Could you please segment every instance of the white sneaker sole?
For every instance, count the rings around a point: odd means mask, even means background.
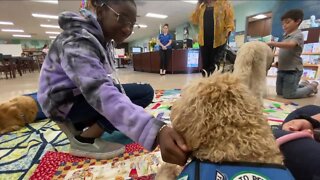
[[[102,152],[104,153],[90,152],[81,150],[70,148],[70,149],[69,153],[74,156],[83,157],[91,158],[101,160],[106,160],[111,159],[120,155],[124,154],[125,150],[125,147],[123,147],[119,149],[111,152]]]

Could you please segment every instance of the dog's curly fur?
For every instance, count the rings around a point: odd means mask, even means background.
[[[23,127],[28,123],[32,123],[35,120],[38,109],[37,104],[33,98],[26,96],[20,96],[8,101],[1,104],[0,105],[0,134],[3,134],[9,132],[18,130]]]
[[[279,149],[276,144],[270,128],[263,113],[259,102],[252,94],[246,85],[245,86],[235,74],[216,72],[210,77],[197,80],[186,87],[182,90],[181,98],[174,103],[171,114],[172,126],[186,141],[187,145],[192,151],[192,156],[202,160],[207,160],[213,162],[248,162],[267,163],[282,164],[283,159]],[[164,165],[160,170],[156,179],[168,179],[167,173],[172,172],[172,167],[165,167],[169,165]]]
[[[270,47],[265,43],[257,41],[253,41],[255,42],[250,42],[243,44],[237,53],[237,55],[234,66],[234,74],[241,78],[241,81],[246,84],[256,97],[262,102],[263,96],[266,92],[266,80],[267,72],[273,63],[274,55]]]

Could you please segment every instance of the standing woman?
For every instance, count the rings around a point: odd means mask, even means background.
[[[203,65],[202,74],[204,77],[209,75],[215,71],[215,67],[218,63],[218,57],[219,53],[224,50],[224,45],[225,45],[230,34],[234,29],[234,13],[233,8],[230,3],[226,0],[199,0],[196,8],[192,15],[191,22],[199,26],[199,35],[198,39],[200,46],[201,53],[202,59],[202,67]]]
[[[168,24],[164,24],[162,29],[162,33],[159,35],[158,39],[158,43],[160,46],[160,75],[165,75],[166,73],[167,66],[169,57],[171,56],[172,52],[172,45],[171,47],[172,41],[172,35],[168,33],[169,29],[168,31],[169,26]]]

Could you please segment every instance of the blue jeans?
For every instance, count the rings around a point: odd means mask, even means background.
[[[311,88],[309,87],[299,87],[299,82],[301,78],[303,71],[278,71],[277,79],[276,84],[276,89],[277,95],[283,96],[283,98],[289,99],[293,99],[304,98],[308,96],[313,92]]]
[[[38,112],[37,113],[35,121],[36,120],[42,120],[47,118],[43,112],[38,102],[37,97],[37,93],[30,93],[32,94],[27,94],[23,96],[28,96],[34,99],[34,100],[37,104],[38,108]]]
[[[70,120],[77,130],[81,130],[86,127],[90,126],[96,123],[107,132],[111,133],[117,129],[103,116],[99,113],[90,105],[88,103],[82,95],[79,95],[75,97],[73,106],[67,116],[67,119]],[[124,84],[122,85],[126,93],[126,94],[133,103],[144,108],[148,106],[152,102],[154,95],[154,91],[152,87],[148,84],[138,84],[135,83],[131,84]],[[120,92],[120,85],[115,85],[119,90]]]

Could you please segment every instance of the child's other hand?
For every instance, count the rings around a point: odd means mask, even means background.
[[[304,119],[296,119],[292,120],[284,124],[283,125],[282,129],[288,131],[296,132],[299,131],[307,131],[311,133],[313,132],[313,128],[310,122]]]
[[[166,126],[159,133],[158,138],[162,157],[163,161],[174,164],[177,164],[181,166],[185,165],[187,161],[188,157],[188,152],[190,151],[185,143],[184,139],[176,132],[173,128]]]
[[[267,42],[267,45],[272,46],[274,46],[274,41],[269,41],[271,42]]]

